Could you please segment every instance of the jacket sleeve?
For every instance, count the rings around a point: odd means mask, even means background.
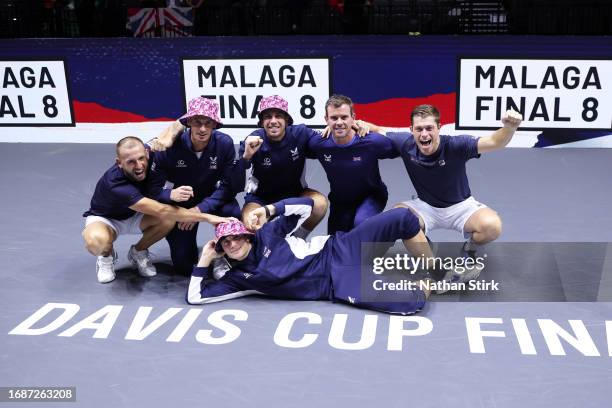
[[[259,291],[242,288],[235,282],[228,278],[224,277],[217,281],[211,281],[207,282],[209,271],[209,267],[194,267],[189,284],[188,290],[186,296],[187,303],[195,305],[218,302],[246,296],[254,294],[260,294]]]
[[[147,196],[150,198],[163,203],[172,204],[173,202],[170,197],[171,189],[163,189],[167,180],[167,174],[165,170],[165,164],[166,156],[165,152],[155,152],[153,154],[151,167],[147,179],[148,177],[147,186]]]
[[[233,165],[229,174],[229,183],[232,190],[236,193],[241,192],[244,190],[246,182],[246,174],[247,170],[251,167],[251,160],[247,160],[243,158],[243,156],[245,149],[245,142],[241,141],[239,149],[238,158],[234,161]]]
[[[378,159],[384,159],[395,158],[399,156],[399,152],[396,148],[392,140],[380,134],[372,132],[368,135],[371,139]]]
[[[272,205],[275,207],[275,218],[272,223],[275,233],[279,235],[286,236],[290,235],[301,226],[304,221],[310,216],[314,202],[311,198],[305,197],[299,197],[282,200]]]
[[[201,212],[209,213],[213,213],[222,207],[226,203],[234,199],[238,191],[233,188],[231,180],[235,159],[235,153],[233,144],[225,147],[224,151],[222,153],[223,157],[222,159],[223,167],[221,177],[215,190],[210,196],[205,198],[197,205]]]

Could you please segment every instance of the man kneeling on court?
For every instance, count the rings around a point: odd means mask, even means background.
[[[229,219],[163,204],[146,197],[149,187],[145,180],[150,169],[149,162],[149,153],[142,141],[135,137],[129,136],[120,140],[116,146],[116,163],[106,171],[97,183],[90,207],[82,216],[86,217],[85,228],[82,233],[86,248],[92,255],[97,256],[97,278],[100,283],[106,283],[115,279],[114,265],[117,255],[113,248],[114,242],[120,234],[142,234],[142,238],[129,249],[128,258],[143,277],[151,277],[156,275],[156,270],[149,257],[148,248],[168,234],[173,228],[176,222],[208,222],[214,225]]]
[[[411,254],[434,255],[422,250],[429,248],[416,216],[408,209],[395,209],[373,216],[349,232],[339,232],[334,235],[313,237],[309,242],[291,235],[310,215],[314,201],[309,198],[291,198],[253,210],[247,218],[247,226],[237,220],[219,224],[216,228],[216,239],[205,244],[201,257],[192,274],[186,299],[189,304],[205,304],[255,294],[265,295],[278,298],[308,300],[330,300],[343,302],[359,307],[390,313],[410,314],[422,309],[429,295],[428,285],[416,285],[416,289],[404,292],[400,301],[371,301],[362,297],[360,282],[362,243],[392,243],[401,238]],[[232,268],[218,280],[209,280],[211,261],[224,255]],[[276,217],[271,222],[267,222],[270,217]],[[251,232],[246,226],[257,232]]]

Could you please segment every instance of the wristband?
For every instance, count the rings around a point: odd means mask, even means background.
[[[267,206],[268,205],[264,206],[265,214],[267,219],[270,219],[271,215],[271,214]]]

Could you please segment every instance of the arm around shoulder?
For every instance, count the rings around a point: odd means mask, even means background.
[[[165,129],[156,137],[149,142],[149,143],[153,151],[163,151],[171,147],[174,143],[176,139],[186,128],[179,121],[175,121]]]
[[[361,129],[367,130],[369,132],[373,132],[378,133],[384,136],[386,136],[386,134],[388,130],[386,127],[376,125],[372,123],[361,120],[357,120],[356,122],[357,126]]]

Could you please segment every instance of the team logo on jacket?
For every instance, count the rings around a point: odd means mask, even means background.
[[[355,297],[348,296],[348,301],[352,304],[354,304],[356,300]]]
[[[244,271],[243,276],[246,278],[244,279],[249,279],[253,274],[245,272]]]
[[[264,159],[262,163],[263,166],[267,166],[267,167],[271,166],[271,159],[268,157],[264,158]]]
[[[445,164],[445,160],[439,160],[438,163],[439,166],[445,166],[446,162]]]
[[[354,162],[359,161],[361,161],[361,156],[354,156],[353,159]]]
[[[184,160],[183,161],[182,159],[177,161],[176,166],[178,168],[186,168],[187,166]]]
[[[271,250],[266,246],[264,248],[263,255],[265,258],[269,258],[270,254],[271,254]]]
[[[332,160],[332,155],[327,155],[323,154],[324,160],[326,162],[331,162]]]
[[[298,147],[295,147],[295,149],[290,149],[291,156],[293,161],[295,161],[299,159],[299,154]]]
[[[209,169],[213,170],[217,169],[217,156],[213,157],[211,155],[209,158],[210,160]]]

